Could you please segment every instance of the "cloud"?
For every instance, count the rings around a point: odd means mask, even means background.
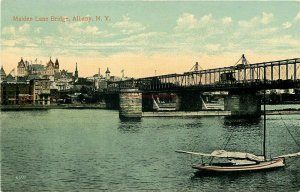
[[[177,24],[176,28],[179,29],[189,30],[192,29],[196,28],[198,26],[198,22],[194,15],[189,13],[183,13],[177,20]]]
[[[15,39],[13,39],[3,40],[2,38],[1,42],[2,46],[7,46],[12,47],[16,45],[17,43]]]
[[[222,19],[214,19],[213,14],[209,13],[198,18],[192,14],[190,13],[183,13],[177,20],[177,24],[175,28],[174,34],[170,34],[170,36],[174,38],[168,40],[172,41],[176,41],[178,45],[180,41],[182,47],[183,45],[182,44],[192,44],[196,42],[201,43],[203,43],[198,41],[202,41],[203,41],[208,38],[224,33],[224,31],[228,31],[229,29],[228,28],[224,29],[222,23],[223,23]],[[225,19],[225,23],[230,23],[232,19],[228,17],[228,18]]]
[[[208,14],[203,16],[199,19],[196,18],[193,14],[189,13],[182,13],[184,14],[180,15],[176,22],[177,24],[175,28],[175,30],[179,31],[183,31],[187,32],[192,31],[192,30],[202,28],[205,24],[205,26],[210,25],[209,27],[212,27],[213,21],[213,17],[211,13]]]
[[[283,28],[286,29],[290,28],[292,25],[293,24],[289,22],[286,22],[282,23]]]
[[[148,32],[146,33],[141,33],[134,35],[121,39],[121,41],[122,41],[137,43],[142,41],[143,42],[150,40],[150,38],[153,38],[158,37],[164,35],[165,35],[165,33],[153,32]]]
[[[238,22],[238,23],[241,27],[248,28],[254,27],[260,24],[264,24],[264,25],[268,24],[273,20],[274,16],[272,13],[267,13],[263,12],[262,15],[254,17],[251,19],[247,21],[248,20],[243,20]]]
[[[131,21],[131,19],[127,16],[123,16],[123,20],[115,23],[111,24],[112,27],[118,29],[123,33],[126,34],[130,34],[141,31],[145,30],[145,26],[138,22]]]
[[[232,23],[232,18],[230,17],[225,17],[222,19],[222,23],[226,25]]]
[[[253,17],[251,20],[247,21],[246,20],[238,21],[238,25],[244,28],[249,28],[253,27],[258,24],[259,24],[259,17]]]
[[[239,26],[246,28],[249,28],[253,26],[253,22],[247,21],[240,21],[238,22]]]
[[[88,26],[85,28],[85,32],[93,34],[96,34],[98,31],[98,27],[94,26]]]
[[[264,28],[260,28],[252,31],[249,35],[251,35],[251,34],[257,37],[256,39],[260,39],[258,37],[258,35],[260,36],[264,36],[271,35],[278,31],[278,28],[276,27],[266,27]]]
[[[4,27],[2,30],[2,35],[16,35],[16,31],[15,27],[11,26],[7,26],[9,27]]]
[[[260,22],[263,24],[267,24],[271,22],[273,20],[274,16],[272,13],[267,13],[263,12],[262,15]]]
[[[38,27],[34,29],[34,32],[38,34],[41,32],[42,28],[43,27]]]
[[[12,39],[1,39],[1,45],[9,47],[15,47],[13,46],[24,47],[35,47],[37,46],[35,42],[32,41],[32,40],[22,36],[16,36]]]
[[[295,17],[294,20],[300,20],[300,10]]]
[[[18,26],[20,27],[10,26],[4,27],[2,30],[1,46],[6,47],[18,47],[22,48],[29,47],[37,47],[37,39],[39,39],[39,37],[37,36],[31,36],[31,26],[27,23],[23,23],[25,24]],[[35,28],[34,32],[36,32],[37,29],[39,29],[39,28]]]
[[[147,23],[142,23],[126,15],[115,21],[112,21],[102,26],[92,23],[72,22],[68,22],[54,26],[50,31],[40,27],[23,23],[9,26],[3,26],[2,31],[3,37],[1,43],[5,49],[14,47],[23,48],[35,50],[37,54],[47,55],[62,52],[67,55],[75,57],[91,55],[107,55],[109,56],[121,53],[130,53],[134,54],[142,52],[146,54],[165,53],[180,53],[191,54],[195,53],[214,54],[221,54],[221,52],[242,52],[246,49],[257,51],[274,53],[280,51],[287,53],[295,53],[296,44],[293,41],[298,43],[295,32],[296,28],[296,22],[294,19],[295,13],[291,16],[291,20],[275,21],[272,13],[262,12],[257,15],[253,15],[243,20],[238,21],[238,17],[229,14],[218,17],[209,12],[202,14],[190,12],[182,12],[177,16],[168,22],[175,24],[171,28],[166,29],[169,25],[165,25],[163,28],[151,26],[155,23],[149,23],[149,29]],[[286,44],[275,40],[280,39],[285,35],[291,35],[291,38],[285,37]]]
[[[212,14],[211,13],[207,15],[204,15],[200,20],[202,24],[207,24],[211,22],[212,20]]]
[[[61,25],[58,26],[58,30],[61,34],[65,34],[66,31],[70,31],[71,32],[67,34],[69,35],[79,33],[81,33],[83,30],[82,24],[84,23],[81,22],[71,22],[73,23],[68,23]]]
[[[300,48],[300,41],[299,39],[294,37],[290,35],[285,35],[278,38],[279,37],[274,37],[262,40],[261,42],[265,44],[269,47],[271,47],[275,50],[273,51],[280,51],[280,52],[292,50],[299,50]]]
[[[29,32],[30,28],[30,25],[26,23],[22,25],[18,28],[19,33],[20,32],[21,33],[25,33]]]

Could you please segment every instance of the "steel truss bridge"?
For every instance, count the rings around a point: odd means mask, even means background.
[[[300,58],[273,61],[251,64],[240,64],[228,67],[194,71],[181,74],[172,74],[157,76],[114,82],[108,82],[108,91],[115,91],[128,88],[137,88],[142,91],[147,92],[175,92],[183,90],[192,90],[205,92],[214,91],[230,91],[244,89],[258,90],[269,89],[279,89],[300,88]]]

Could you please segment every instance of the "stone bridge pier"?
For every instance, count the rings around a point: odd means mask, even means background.
[[[237,117],[248,118],[259,117],[261,114],[261,96],[257,94],[257,90],[242,90],[240,91],[230,91],[228,95],[224,99],[224,107],[225,111],[231,111],[231,117]],[[121,89],[119,93],[119,115],[120,119],[142,119],[142,111],[153,111],[153,98],[155,95],[148,93],[142,93],[139,89],[135,88],[131,88],[127,89]],[[203,106],[205,106],[201,97],[201,92],[197,91],[183,91],[177,93],[176,102],[176,111],[201,111]]]
[[[228,95],[224,99],[224,110],[225,110],[231,111],[231,116],[236,117],[248,117],[246,118],[259,117],[261,114],[261,96],[256,94],[258,92],[249,90],[246,91],[244,89],[242,92],[242,90],[238,92],[236,91],[230,91]]]
[[[137,89],[131,88],[133,89],[121,89],[119,95],[120,106],[119,111],[119,118],[122,119],[141,119],[142,115],[142,92]]]

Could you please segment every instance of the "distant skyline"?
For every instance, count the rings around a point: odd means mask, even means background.
[[[197,61],[203,69],[234,65],[243,53],[251,63],[281,59],[300,57],[300,1],[289,2],[251,1],[253,2],[237,1],[224,2],[166,1],[119,1],[79,0],[69,1],[51,0],[45,1],[1,0],[1,63],[7,73],[17,67],[17,63],[21,57],[29,61],[42,60],[44,65],[52,56],[52,60],[59,59],[60,68],[74,72],[77,61],[80,76],[90,76],[97,73],[100,67],[102,75],[109,68],[112,75],[121,76],[121,69],[125,70],[125,76],[141,77],[157,75],[172,73],[181,73],[189,70]],[[62,23],[67,17],[68,21]]]

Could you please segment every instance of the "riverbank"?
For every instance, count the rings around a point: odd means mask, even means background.
[[[64,104],[62,105],[46,105],[42,106],[42,105],[38,106],[30,105],[2,105],[1,107],[1,111],[22,111],[39,110],[60,109],[108,109],[105,104],[79,104],[81,105],[75,104]],[[231,111],[218,110],[204,110],[202,111],[164,111],[144,112],[142,113],[142,117],[190,117],[211,116],[229,116],[231,115]],[[267,115],[285,115],[300,114],[300,108],[297,109],[293,108],[286,108],[282,109],[278,109],[268,110],[266,112]]]
[[[106,105],[104,104],[79,104],[81,105],[75,104],[63,104],[59,105],[2,105],[1,107],[1,111],[16,111],[35,110],[41,110],[58,109],[106,109]]]

